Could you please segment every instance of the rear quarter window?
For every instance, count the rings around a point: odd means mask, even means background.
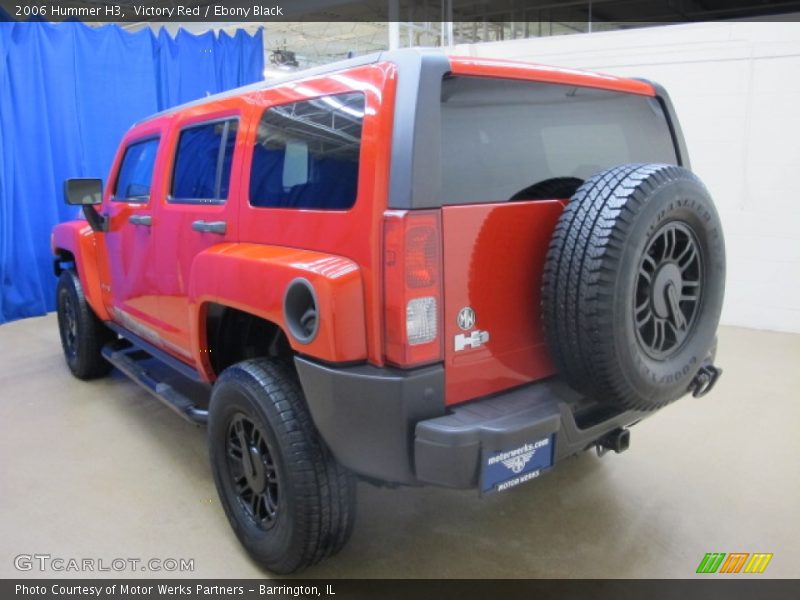
[[[575,177],[584,180],[597,172],[623,163],[642,162],[677,164],[677,158],[669,126],[660,104],[655,98],[596,89],[523,81],[468,77],[444,79],[442,89],[442,204],[463,204],[506,201],[525,188],[552,178]]]
[[[365,99],[363,93],[346,93],[317,98],[274,107],[265,110],[259,124],[253,154],[250,181],[250,204],[255,207],[268,207],[340,210],[351,208],[356,201]]]

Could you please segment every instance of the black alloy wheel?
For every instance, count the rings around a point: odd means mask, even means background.
[[[63,316],[61,324],[61,333],[64,344],[64,351],[68,358],[74,358],[77,354],[77,342],[78,332],[76,307],[67,289],[62,289],[59,294],[61,303],[60,304]]]
[[[75,377],[86,380],[106,375],[113,367],[102,357],[102,349],[104,345],[116,339],[116,335],[100,320],[89,305],[84,293],[80,280],[76,272],[70,269],[60,272],[56,295],[58,326],[65,361]]]
[[[229,475],[242,508],[261,529],[270,529],[275,523],[278,515],[279,503],[279,476],[270,445],[267,438],[256,423],[242,413],[237,413],[233,417],[228,428],[227,451]]]
[[[658,359],[666,358],[679,349],[691,332],[694,325],[701,299],[703,285],[703,265],[695,233],[684,223],[673,221],[664,225],[651,236],[639,266],[635,295],[635,318],[637,338],[642,348],[651,358]]]

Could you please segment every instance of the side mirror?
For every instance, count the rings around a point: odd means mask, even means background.
[[[64,193],[65,201],[68,205],[87,206],[98,205],[102,203],[102,180],[91,178],[71,178],[64,181]]]
[[[81,206],[85,217],[93,230],[99,232],[103,232],[108,231],[109,222],[107,217],[98,213],[93,207],[102,203],[102,180],[89,178],[71,178],[64,181],[64,190],[65,202],[69,205],[74,205]]]

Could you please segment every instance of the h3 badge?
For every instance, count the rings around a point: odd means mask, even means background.
[[[459,334],[454,337],[454,350],[457,352],[470,348],[476,348],[488,342],[490,337],[488,331],[475,330],[467,334]],[[470,307],[464,307],[459,312],[457,318],[457,324],[461,329],[466,331],[472,329],[476,323],[476,315],[474,310]]]

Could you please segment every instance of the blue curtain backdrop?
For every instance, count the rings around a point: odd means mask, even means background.
[[[193,35],[181,29],[173,39],[163,28],[157,35],[147,28],[130,34],[114,24],[92,29],[80,23],[0,23],[0,323],[54,310],[55,279],[49,245],[50,230],[56,223],[77,217],[79,212],[63,203],[62,181],[68,177],[106,177],[120,138],[133,123],[149,114],[191,100],[263,79],[263,31],[252,37],[241,29],[232,37],[225,33]]]

